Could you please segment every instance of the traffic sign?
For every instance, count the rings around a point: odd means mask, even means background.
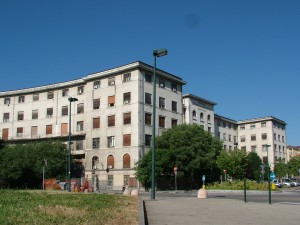
[[[276,176],[276,175],[273,171],[270,175],[270,178],[273,182],[275,180]]]
[[[204,184],[205,180],[205,175],[203,175],[202,177],[202,181]]]

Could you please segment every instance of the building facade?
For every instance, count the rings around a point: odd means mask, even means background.
[[[153,86],[152,81],[153,67],[138,61],[133,63],[89,75],[80,79],[56,84],[19,90],[0,92],[0,127],[2,139],[9,143],[23,142],[35,140],[59,139],[67,143],[69,125],[71,125],[71,151],[72,157],[83,171],[88,179],[98,179],[100,187],[120,189],[131,180],[131,185],[137,185],[134,173],[135,164],[149,148],[152,136],[152,122]],[[186,83],[181,78],[161,70],[157,70],[156,97],[157,106],[156,115],[156,134],[160,135],[164,130],[182,123],[182,86]],[[77,101],[69,103],[68,97],[76,97]],[[68,123],[71,117],[71,124]],[[72,173],[72,177],[77,174]]]

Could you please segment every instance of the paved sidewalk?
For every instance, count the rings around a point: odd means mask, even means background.
[[[196,224],[205,225],[254,225],[282,225],[286,224],[291,225],[300,225],[300,205],[274,204],[270,205],[267,203],[257,203],[249,202],[245,203],[239,200],[223,199],[214,199],[183,198],[159,198],[155,200],[145,200],[146,211],[149,225],[198,225]]]

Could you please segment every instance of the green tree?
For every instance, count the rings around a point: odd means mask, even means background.
[[[262,162],[261,159],[257,153],[253,152],[249,152],[246,157],[247,164],[246,171],[246,177],[249,179],[258,180],[260,176],[261,172],[261,167],[260,167]]]
[[[35,142],[24,144],[12,144],[6,145],[0,149],[1,158],[0,159],[0,178],[8,180],[11,186],[20,188],[25,187],[33,188],[36,187],[40,187],[42,178],[42,169],[45,158],[47,161],[47,165],[45,168],[45,178],[61,177],[65,177],[66,165],[66,147],[64,143],[58,142],[45,141],[43,142]]]
[[[236,150],[232,150],[226,151],[228,150],[223,150],[217,160],[217,164],[220,169],[223,170],[227,170],[227,174],[237,179],[245,176],[247,167],[247,154],[244,150],[234,149]]]
[[[286,176],[288,172],[288,167],[286,163],[285,165],[285,163],[281,161],[275,165],[274,171],[279,178],[280,179],[285,176]]]
[[[288,167],[288,173],[291,175],[300,175],[299,173],[300,165],[300,156],[295,156],[291,158],[287,165]]]
[[[222,148],[222,143],[208,132],[204,131],[199,125],[183,124],[177,126],[162,133],[162,135],[156,138],[156,170],[155,172],[158,184],[165,185],[168,189],[173,183],[174,175],[173,170],[174,166],[178,166],[177,180],[180,188],[193,188],[201,186],[201,176],[205,174],[208,182],[217,180],[220,172],[216,164],[216,160]],[[150,151],[137,163],[136,173],[137,177],[147,189],[149,188],[151,183],[151,172],[152,152]]]

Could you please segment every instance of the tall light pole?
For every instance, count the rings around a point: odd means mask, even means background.
[[[159,57],[167,55],[168,52],[167,49],[160,49],[156,50],[153,50],[154,61],[153,80],[153,115],[152,134],[152,169],[151,188],[151,199],[154,200],[155,198],[155,137],[156,119],[156,58]]]
[[[268,184],[269,198],[269,204],[271,204],[271,192],[270,177],[270,168],[269,164],[268,151],[268,147],[272,146],[270,145],[265,145],[267,153],[267,162],[268,174],[267,172],[268,176]]]
[[[78,101],[78,99],[76,98],[70,97],[68,98],[69,104],[69,126],[68,143],[68,192],[71,192],[71,158],[70,160],[71,154],[71,103],[74,102]]]

